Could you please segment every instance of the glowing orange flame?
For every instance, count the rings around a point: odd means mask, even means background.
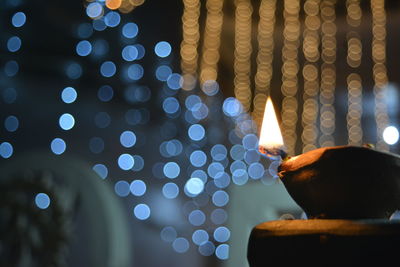
[[[259,146],[260,152],[265,154],[271,157],[282,156],[285,154],[284,150],[284,144],[281,132],[271,98],[268,97],[266,104],[260,135]]]

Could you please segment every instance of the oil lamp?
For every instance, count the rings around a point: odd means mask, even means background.
[[[254,227],[248,245],[248,259],[251,266],[262,266],[278,264],[298,264],[302,262],[312,266],[355,266],[374,263],[382,264],[389,263],[388,257],[394,252],[393,246],[400,241],[400,224],[387,218],[400,207],[400,156],[393,154],[376,151],[371,147],[341,146],[320,148],[292,157],[287,157],[283,140],[271,99],[268,98],[266,105],[259,143],[259,151],[270,158],[281,160],[277,173],[291,197],[307,214],[309,220],[275,221],[267,222]],[[273,258],[264,256],[267,251]]]

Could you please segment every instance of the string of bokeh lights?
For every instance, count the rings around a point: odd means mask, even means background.
[[[296,131],[298,119],[298,103],[297,99],[298,85],[298,77],[297,77],[299,69],[298,56],[298,50],[300,43],[300,22],[299,20],[300,4],[299,0],[284,0],[284,22],[283,37],[284,37],[282,49],[282,82],[281,91],[283,96],[281,113],[282,115],[282,135],[289,155],[295,155],[295,151],[297,139]]]
[[[302,149],[303,153],[317,148],[318,130],[316,123],[318,118],[319,110],[319,105],[318,98],[320,85],[319,80],[319,73],[318,64],[320,57],[319,49],[320,43],[319,31],[321,23],[319,15],[320,7],[320,0],[306,0],[304,4],[305,18],[303,36],[303,52],[305,60],[302,71],[304,81],[302,123],[302,133],[301,137],[303,145]]]
[[[261,125],[267,97],[270,93],[270,85],[273,73],[273,66],[272,68],[274,45],[274,32],[275,24],[276,0],[262,0],[260,4],[259,11],[258,36],[257,34],[258,43],[257,64],[257,68],[254,80],[255,80],[255,91],[253,101],[253,111],[252,116],[257,125],[258,129],[261,129]]]
[[[376,145],[378,149],[385,151],[389,150],[388,144],[384,141],[385,130],[389,128],[389,132],[393,132],[393,134],[389,133],[389,136],[397,136],[394,143],[392,143],[392,138],[387,138],[390,142],[388,143],[393,144],[396,143],[398,139],[398,132],[396,128],[390,126],[388,127],[389,120],[387,112],[387,107],[385,101],[386,96],[384,90],[388,84],[388,80],[386,66],[386,21],[385,0],[371,0],[372,24],[372,32],[373,36],[372,43],[373,74],[374,84],[375,106],[375,119],[377,127],[377,143]]]
[[[336,42],[336,33],[337,29],[335,23],[336,16],[335,9],[336,1],[327,0],[323,0],[320,7],[320,11],[322,23],[321,28],[321,36],[322,40],[321,55],[322,62],[321,69],[321,81],[320,100],[321,104],[320,117],[320,132],[319,145],[322,147],[335,146],[335,141],[333,135],[335,128],[335,109],[334,105],[335,99],[336,73],[336,69],[335,65],[336,59],[336,51],[337,47]]]
[[[352,72],[347,77],[348,99],[347,127],[348,133],[348,144],[353,145],[361,145],[362,143],[363,134],[361,122],[362,112],[362,81],[361,77],[357,72],[361,64],[362,52],[362,45],[359,34],[356,30],[358,29],[361,23],[362,13],[359,0],[346,0],[347,14],[347,23],[352,30],[347,33],[347,64],[352,68]]]
[[[6,46],[7,50],[10,54],[9,59],[5,62],[3,71],[5,75],[8,79],[16,78],[18,74],[19,70],[19,66],[18,62],[14,59],[13,60],[14,56],[21,52],[22,46],[22,41],[19,35],[21,34],[22,29],[25,25],[27,20],[26,13],[19,11],[13,14],[10,19],[10,23],[13,28],[13,32],[6,42]],[[5,105],[13,106],[17,102],[17,98],[18,94],[16,89],[12,87],[8,87],[3,89],[2,94],[2,99]],[[10,114],[4,120],[4,127],[6,131],[10,133],[15,133],[19,129],[20,125],[20,121],[16,115]],[[9,140],[1,140],[0,145],[0,156],[5,159],[10,158],[14,153],[14,147],[11,139]]]

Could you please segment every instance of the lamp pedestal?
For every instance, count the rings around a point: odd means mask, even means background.
[[[248,260],[251,267],[272,266],[314,266],[395,266],[399,252],[400,236],[400,222],[377,219],[369,220],[347,220],[325,219],[311,219],[309,220],[285,220],[265,222],[253,228],[248,245]]]

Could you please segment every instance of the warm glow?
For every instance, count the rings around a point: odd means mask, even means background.
[[[108,8],[114,10],[112,9],[117,9],[121,6],[121,2],[123,1],[120,0],[107,0],[106,3],[106,5]]]
[[[279,150],[283,151],[284,147],[283,139],[276,115],[271,98],[268,97],[266,104],[260,135],[259,145],[261,150],[263,149],[269,151],[273,154]]]

